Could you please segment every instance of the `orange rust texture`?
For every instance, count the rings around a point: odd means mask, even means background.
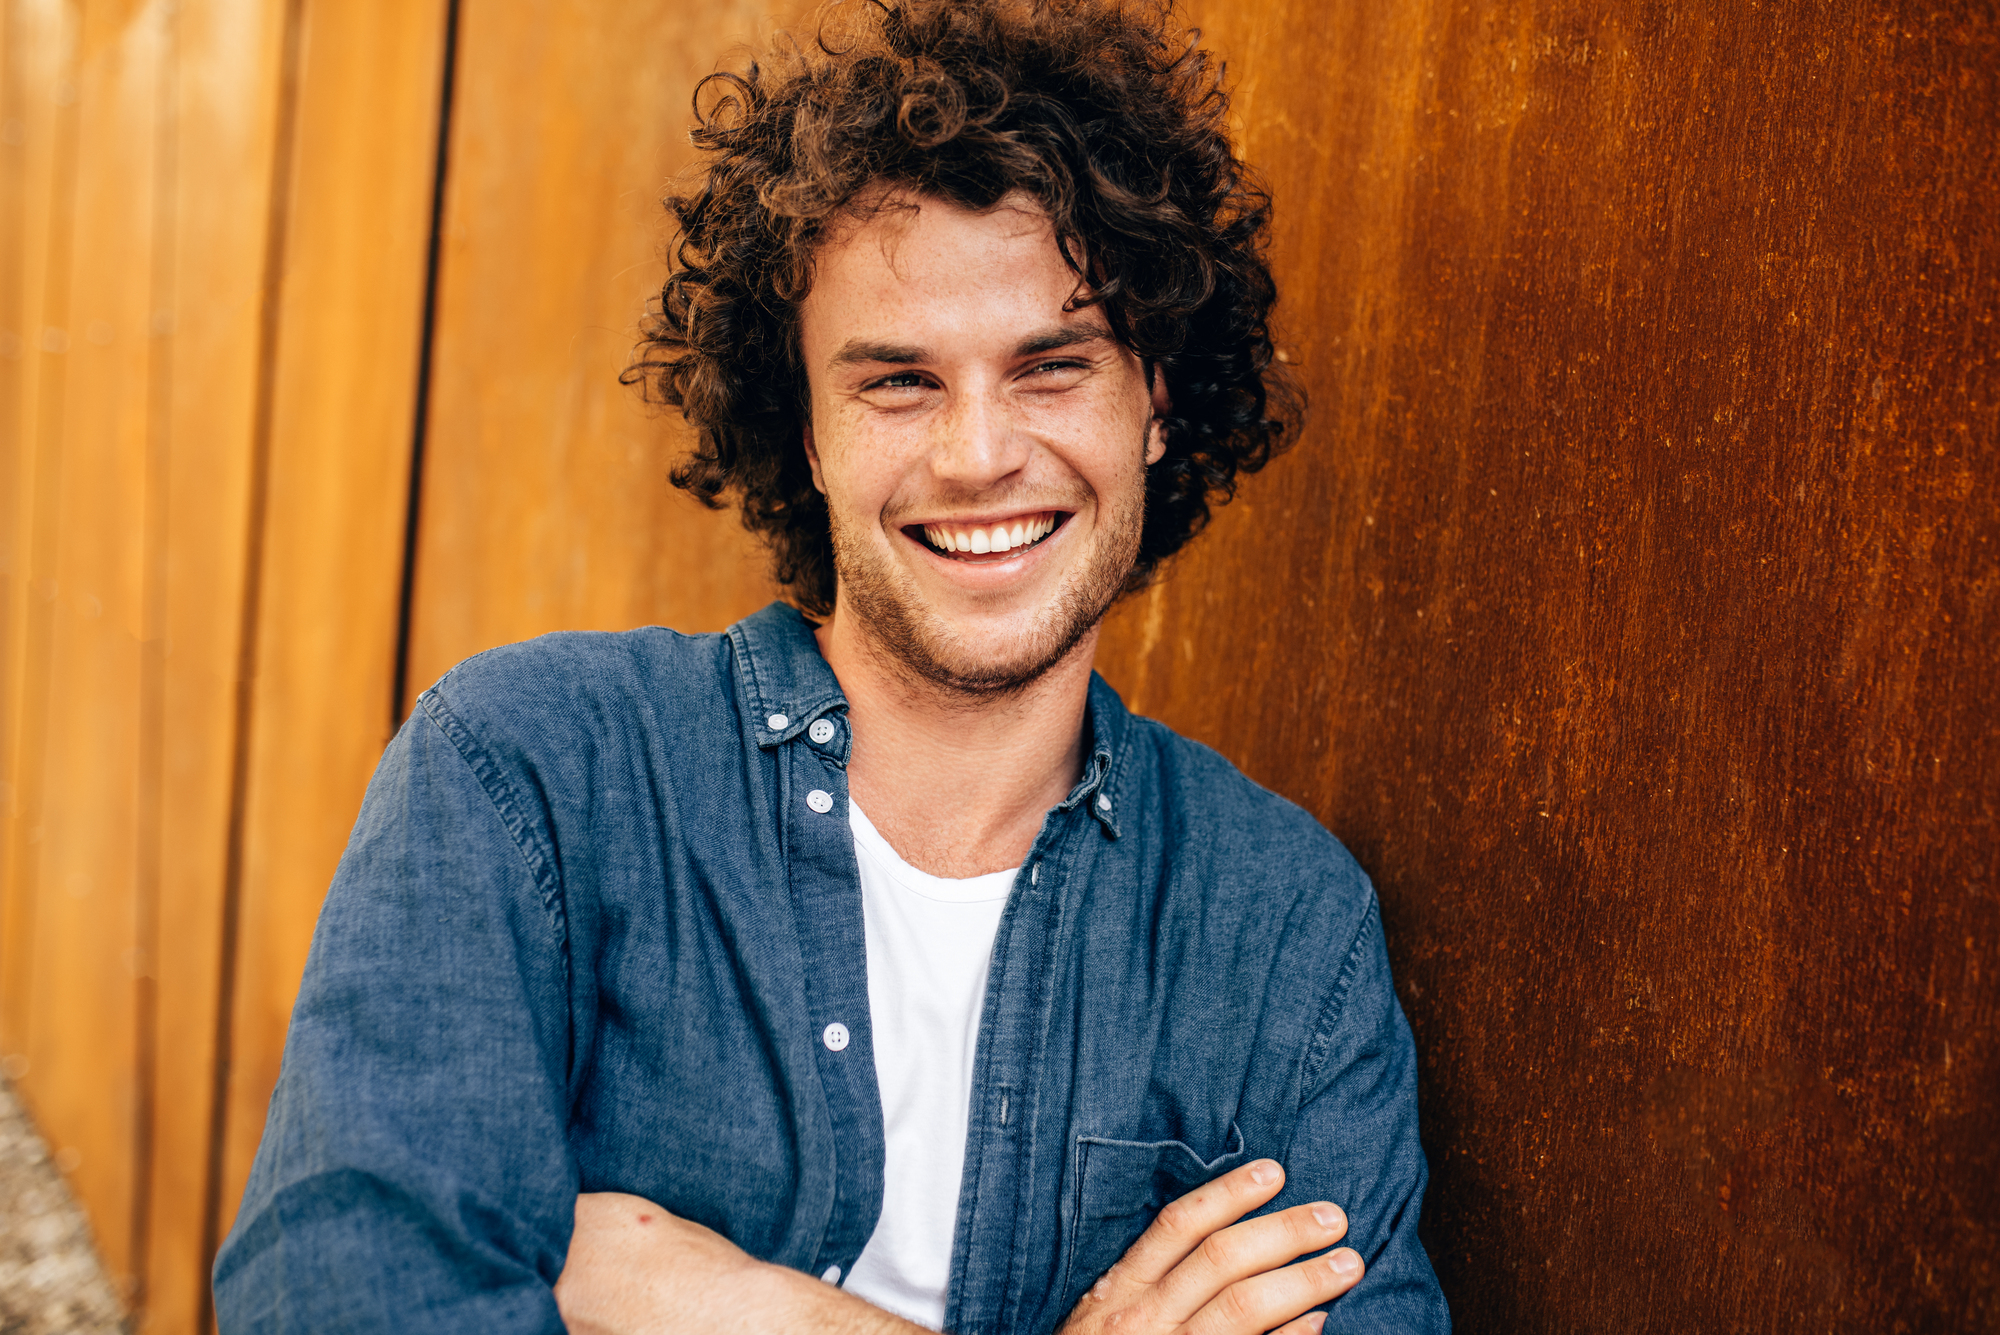
[[[1200,5],[1209,39],[1232,60],[1245,144],[1276,192],[1284,346],[1314,399],[1302,446],[1249,485],[1163,586],[1117,613],[1102,667],[1134,704],[1216,747],[1326,820],[1377,878],[1404,1001],[1421,1047],[1426,1135],[1435,1175],[1425,1234],[1465,1331],[1923,1331],[2000,1329],[2000,1051],[1996,1051],[1999,578],[2000,29],[1986,4],[1307,3]]]

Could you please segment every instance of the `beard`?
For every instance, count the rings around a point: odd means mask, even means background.
[[[909,575],[880,554],[869,533],[855,531],[837,510],[830,515],[835,567],[843,609],[854,616],[878,654],[905,674],[956,695],[987,699],[1020,691],[1064,659],[1100,621],[1123,590],[1136,563],[1144,514],[1144,485],[1133,488],[1115,511],[1100,508],[1091,544],[1026,630],[971,639],[927,604]]]

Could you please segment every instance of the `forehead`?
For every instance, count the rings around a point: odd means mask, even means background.
[[[810,360],[816,344],[876,334],[937,339],[1005,336],[1026,325],[1045,326],[1052,322],[1103,325],[1095,307],[1067,313],[1062,310],[1076,292],[1078,276],[1061,254],[1047,213],[1030,197],[1012,194],[991,209],[975,211],[933,196],[891,191],[871,200],[832,229],[815,253],[812,286],[801,308],[801,334]]]

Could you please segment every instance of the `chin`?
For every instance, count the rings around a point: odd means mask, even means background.
[[[885,607],[863,596],[853,599],[853,609],[867,628],[869,638],[901,668],[933,686],[967,696],[987,697],[1021,691],[1063,661],[1096,626],[1106,608],[1059,599],[1023,624],[1017,618],[1007,618],[1001,625],[964,624],[924,607],[897,602]]]
[[[841,603],[864,631],[867,639],[891,666],[929,685],[966,697],[985,698],[1021,691],[1064,660],[1098,625],[1129,574],[1131,560],[1087,563],[1040,606],[1021,612],[958,617],[942,611],[925,599],[909,576],[870,566],[850,571],[838,556]]]

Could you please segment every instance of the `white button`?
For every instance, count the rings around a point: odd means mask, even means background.
[[[1097,800],[1098,807],[1102,810],[1107,811],[1111,809],[1112,803],[1108,795],[1100,794]]]
[[[808,805],[813,811],[824,814],[830,811],[832,806],[832,798],[826,791],[814,789],[807,794],[806,800]]]
[[[838,1285],[842,1276],[841,1266],[831,1265],[821,1274],[821,1279],[829,1284]]]
[[[849,1045],[850,1037],[848,1029],[841,1023],[835,1022],[828,1025],[823,1031],[822,1040],[827,1049],[834,1052],[840,1052]]]
[[[773,713],[767,717],[768,728],[774,732],[781,732],[789,725],[789,717],[782,713]]]
[[[835,726],[829,721],[822,718],[814,722],[809,729],[809,737],[813,743],[823,745],[832,740],[835,734]]]

